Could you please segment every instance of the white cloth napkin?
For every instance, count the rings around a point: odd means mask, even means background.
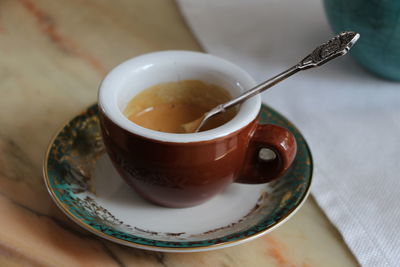
[[[314,196],[329,218],[337,227],[352,251],[363,266],[400,266],[400,83],[385,81],[374,76],[362,69],[350,56],[335,60],[320,68],[299,73],[267,91],[263,93],[263,101],[288,117],[301,131],[309,143],[314,157],[315,169],[312,190]],[[292,1],[288,0],[177,0],[182,12],[192,30],[206,51],[229,60],[244,68],[260,82],[282,71],[296,63],[321,43],[329,39],[333,35],[327,23],[321,1],[315,0]]]

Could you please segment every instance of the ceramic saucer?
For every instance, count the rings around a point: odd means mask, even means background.
[[[263,104],[260,115],[260,122],[277,124],[287,128],[295,135],[298,146],[298,152],[293,165],[288,173],[277,181],[262,185],[253,185],[233,184],[213,199],[199,206],[181,209],[173,209],[156,206],[141,199],[132,189],[128,187],[113,167],[105,152],[100,133],[97,105],[93,105],[73,119],[60,130],[51,142],[44,162],[44,179],[50,195],[61,210],[75,222],[87,230],[103,238],[128,246],[157,251],[189,252],[211,250],[236,245],[256,238],[271,231],[282,224],[300,208],[309,193],[312,174],[312,159],[308,146],[299,131],[287,120],[278,113]]]

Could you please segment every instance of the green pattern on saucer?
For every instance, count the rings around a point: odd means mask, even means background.
[[[190,250],[215,246],[223,246],[229,243],[236,243],[267,232],[282,223],[301,206],[309,192],[312,174],[312,160],[310,151],[304,139],[298,130],[286,119],[278,113],[265,105],[261,107],[260,118],[261,123],[270,123],[279,125],[288,129],[295,135],[298,147],[297,155],[292,167],[285,176],[274,182],[269,183],[267,196],[260,199],[256,209],[243,221],[239,221],[236,226],[226,226],[230,229],[218,229],[217,233],[205,233],[187,238],[175,234],[162,238],[155,233],[150,233],[127,224],[96,202],[95,197],[87,196],[95,193],[95,189],[91,182],[91,175],[95,164],[99,157],[105,153],[100,132],[97,105],[93,105],[84,112],[73,119],[59,132],[51,143],[46,157],[44,169],[45,181],[49,191],[55,202],[71,219],[86,229],[102,237],[125,245],[147,249],[160,248],[164,250],[171,249]]]

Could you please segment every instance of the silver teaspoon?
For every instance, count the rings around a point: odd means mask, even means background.
[[[297,64],[283,72],[273,77],[251,89],[246,91],[237,97],[225,103],[219,105],[207,112],[201,117],[191,122],[182,125],[182,127],[186,133],[198,132],[204,125],[208,119],[218,114],[235,105],[243,102],[253,96],[260,93],[300,71],[320,66],[338,57],[346,54],[359,38],[361,34],[351,31],[347,31],[341,33],[314,49],[312,53],[307,56]]]

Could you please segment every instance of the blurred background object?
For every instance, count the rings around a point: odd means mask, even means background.
[[[400,81],[400,1],[396,0],[324,0],[324,5],[327,16],[332,28],[336,33],[350,29],[361,34],[360,40],[355,48],[353,49],[352,54],[361,65],[370,71],[384,78],[394,80]]]

